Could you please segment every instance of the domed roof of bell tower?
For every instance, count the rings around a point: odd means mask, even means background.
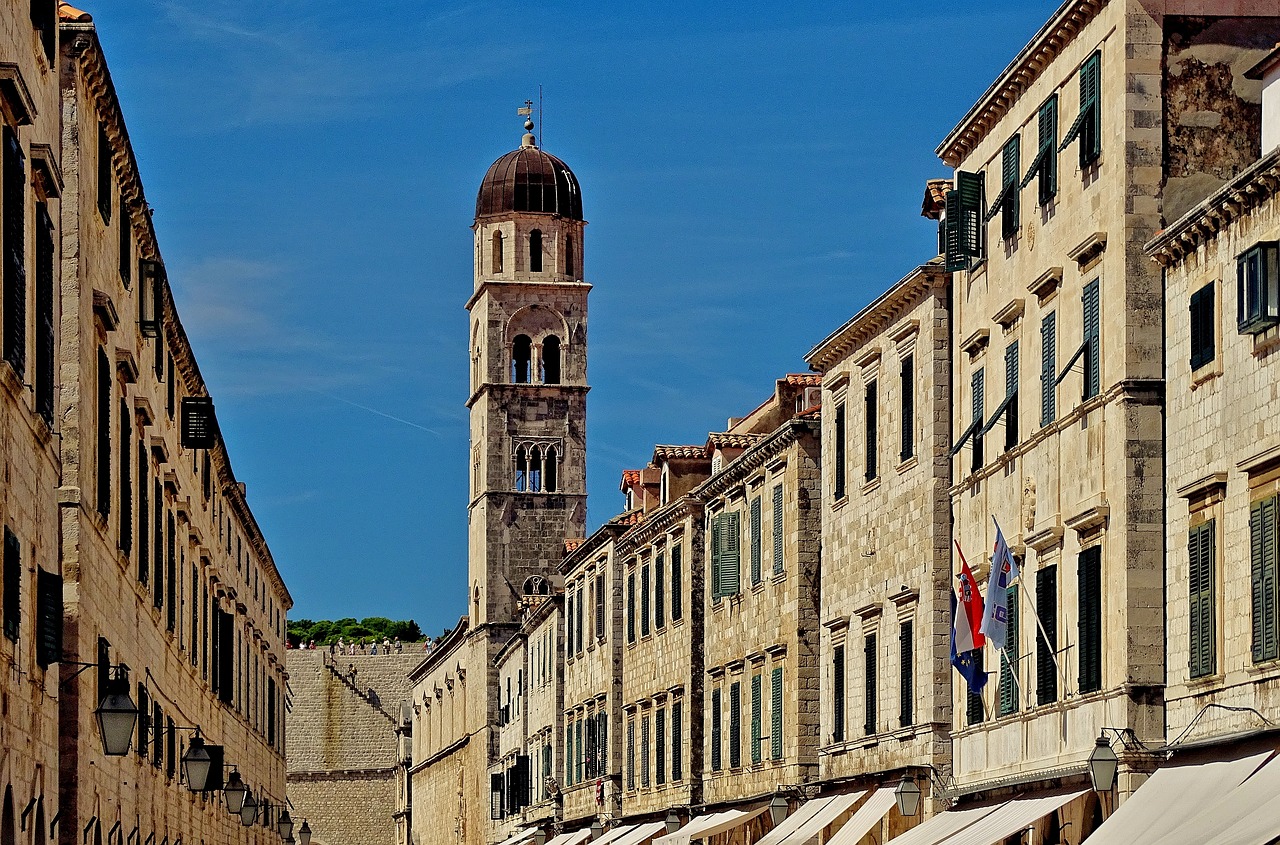
[[[483,180],[477,198],[476,219],[513,213],[536,213],[556,215],[578,221],[584,221],[580,187],[576,176],[562,160],[539,149],[532,131],[534,123],[527,119],[521,147],[500,157],[489,168]]]

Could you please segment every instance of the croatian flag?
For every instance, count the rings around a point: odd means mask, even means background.
[[[953,620],[950,642],[950,659],[952,664],[966,681],[971,693],[979,693],[987,681],[987,675],[978,662],[980,652],[977,648],[958,652],[958,631],[961,626],[958,621],[963,615],[957,603],[956,594],[951,592],[951,605]]]
[[[1008,588],[1019,575],[1019,570],[998,523],[993,516],[998,531],[991,562],[987,596],[981,626],[981,633],[998,649],[1003,649],[1006,645],[1008,621]]]
[[[983,601],[975,580],[960,548],[958,541],[955,541],[961,564],[958,589],[958,598],[959,604],[953,616],[953,630],[954,648],[957,653],[963,653],[985,646],[985,637],[981,630],[981,622],[983,615]]]

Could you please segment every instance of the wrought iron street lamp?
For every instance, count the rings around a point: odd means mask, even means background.
[[[895,800],[900,814],[905,817],[913,817],[918,814],[921,798],[921,789],[910,776],[905,775],[895,791]]]
[[[294,823],[287,809],[285,809],[281,814],[278,820],[277,827],[279,833],[282,839],[291,840],[294,827]]]
[[[238,772],[233,769],[223,790],[224,797],[228,813],[232,815],[238,815],[241,811],[248,792],[247,788]]]
[[[254,797],[251,791],[246,789],[240,811],[240,816],[241,822],[244,827],[249,827],[253,825],[256,819],[258,810],[258,802]]]
[[[207,786],[212,767],[212,759],[197,728],[185,753],[182,758],[182,766],[187,785],[191,792],[198,793],[206,791]]]
[[[1118,765],[1118,757],[1105,736],[1105,732],[1097,738],[1095,746],[1088,759],[1088,770],[1094,790],[1100,793],[1109,793],[1114,787]]]
[[[299,845],[310,845],[312,833],[308,823],[306,819],[304,819],[299,830],[298,841]]]
[[[681,826],[681,822],[679,817],[673,808],[664,820],[665,831],[669,834],[675,833]]]
[[[102,740],[104,754],[108,756],[126,756],[129,750],[138,716],[138,709],[129,695],[128,667],[122,664],[113,668],[112,677],[108,680],[105,692],[95,713]]]
[[[769,813],[774,826],[776,826],[786,819],[789,809],[789,804],[786,798],[780,793],[775,793],[768,806]]]

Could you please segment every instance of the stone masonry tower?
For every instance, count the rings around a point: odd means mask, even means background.
[[[471,391],[469,401],[472,450],[469,515],[469,611],[473,632],[518,624],[518,604],[522,594],[548,592],[557,577],[566,539],[585,536],[585,436],[588,284],[582,282],[584,220],[578,179],[561,160],[539,149],[528,120],[521,147],[500,157],[487,171],[478,195],[474,231],[475,290],[466,306],[470,314]]]

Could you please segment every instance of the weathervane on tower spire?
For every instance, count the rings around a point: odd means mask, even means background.
[[[525,134],[522,139],[522,147],[537,147],[536,139],[532,132],[535,125],[531,117],[532,111],[532,101],[526,98],[525,105],[518,109],[518,115],[526,117],[524,124]]]

